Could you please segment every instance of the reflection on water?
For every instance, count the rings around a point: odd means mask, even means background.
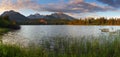
[[[101,29],[102,29],[106,28],[110,30],[108,31],[113,31],[111,30],[118,31],[120,28],[120,26],[78,26],[62,25],[56,25],[58,26],[54,25],[52,26],[48,25],[44,26],[35,25],[35,26],[30,25],[28,26],[24,25],[20,27],[23,27],[19,30],[10,32],[4,35],[2,39],[3,41],[3,43],[16,44],[16,43],[20,45],[25,45],[25,46],[29,44],[30,43],[35,43],[35,44],[39,43],[41,39],[44,39],[54,37],[66,37],[75,38],[79,38],[85,36],[94,36],[96,37],[100,35],[108,35],[113,33],[107,32],[101,32],[100,28]]]

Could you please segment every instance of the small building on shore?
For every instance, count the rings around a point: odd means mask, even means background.
[[[39,21],[41,25],[42,24],[46,25],[47,23],[48,22],[44,19],[40,19]]]

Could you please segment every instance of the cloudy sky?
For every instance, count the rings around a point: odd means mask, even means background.
[[[109,17],[107,18],[114,17],[120,17],[120,0],[0,0],[0,14],[1,14],[5,11],[14,10],[19,12],[26,16],[27,16],[31,14],[40,13],[42,15],[47,15],[57,12],[62,12],[69,15],[74,17],[77,18],[92,17]]]

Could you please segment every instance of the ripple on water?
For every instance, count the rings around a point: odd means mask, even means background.
[[[28,40],[28,39],[24,37],[19,35],[15,36],[16,33],[8,32],[10,33],[8,33],[4,35],[3,35],[2,39],[2,43],[5,44],[17,45],[24,46],[28,46],[29,42],[30,44],[30,40]]]
[[[55,37],[57,38],[61,37],[65,38],[67,37],[74,38],[78,38],[82,37],[87,36],[86,38],[87,40],[92,38],[88,37],[89,36],[93,37],[92,36],[98,37],[100,35],[104,36],[103,35],[107,36],[108,35],[109,37],[109,34],[115,36],[116,36],[116,34],[107,32],[101,32],[100,28],[101,29],[106,28],[112,29],[110,28],[114,28],[114,30],[116,30],[120,29],[120,26],[66,26],[68,25],[60,26],[50,26],[52,25],[48,26],[50,25],[42,26],[43,25],[39,26],[40,25],[36,26],[38,25],[34,26],[30,25],[29,26],[23,25],[20,30],[9,32],[2,37],[2,42],[5,44],[16,44],[22,46],[28,46],[32,44],[36,45],[35,46],[40,43],[42,42],[40,42],[43,37],[43,39],[47,38],[51,39],[51,37]]]

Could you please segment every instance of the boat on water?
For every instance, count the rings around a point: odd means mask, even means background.
[[[109,29],[105,28],[104,29],[100,29],[102,33],[103,32],[109,32]]]
[[[111,30],[107,28],[100,29],[101,31],[102,32],[108,32],[110,34],[117,34],[119,32],[116,30],[111,29],[113,30]]]

